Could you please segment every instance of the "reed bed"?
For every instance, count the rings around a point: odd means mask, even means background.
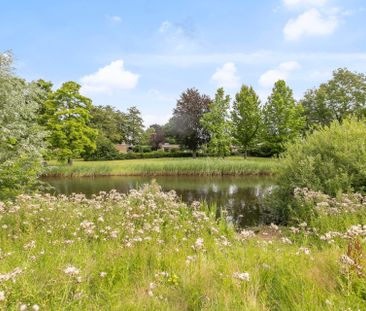
[[[68,177],[73,176],[77,177],[84,176],[141,175],[149,176],[168,175],[189,175],[206,176],[210,175],[214,176],[229,175],[272,175],[277,172],[281,164],[280,160],[276,159],[258,158],[252,158],[244,159],[240,157],[230,157],[225,159],[217,158],[199,158],[195,159],[187,158],[173,158],[151,159],[104,161],[75,161],[74,166],[69,166],[52,162],[45,173],[45,176],[61,176]]]

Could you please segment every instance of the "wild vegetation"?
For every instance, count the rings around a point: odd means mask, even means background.
[[[208,208],[196,202],[189,206],[179,201],[173,192],[163,194],[155,183],[126,196],[115,192],[101,193],[88,200],[82,195],[53,197],[48,195],[20,196],[13,202],[5,202],[0,205],[0,226],[2,231],[0,243],[0,307],[9,310],[78,310],[82,309],[173,310],[356,310],[366,308],[364,275],[365,263],[362,239],[366,236],[363,224],[366,219],[365,197],[357,195],[345,195],[336,200],[325,195],[307,190],[297,190],[296,194],[302,204],[313,205],[319,216],[306,223],[289,228],[279,228],[275,224],[256,232],[247,229],[237,232],[224,221],[216,220]]]
[[[161,175],[194,175],[203,176],[212,175],[216,176],[229,175],[272,175],[276,173],[281,165],[279,159],[261,158],[249,158],[245,161],[240,157],[229,157],[224,159],[204,157],[193,160],[189,158],[140,159],[136,160],[110,161],[75,161],[74,166],[69,166],[58,163],[49,163],[51,164],[44,173],[45,176],[61,176],[65,177],[76,176],[140,175],[154,176]]]

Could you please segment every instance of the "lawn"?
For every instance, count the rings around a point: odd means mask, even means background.
[[[47,169],[46,176],[84,176],[113,175],[199,175],[271,175],[276,173],[281,164],[280,160],[267,158],[249,158],[245,159],[241,157],[229,157],[224,159],[218,158],[170,158],[148,159],[126,160],[102,161],[86,161],[78,160],[74,162],[73,166],[70,166],[52,161]]]
[[[82,195],[53,197],[49,195],[21,196],[14,202],[0,203],[0,310],[302,310],[366,310],[363,245],[362,238],[366,237],[366,229],[357,224],[366,222],[366,205],[362,205],[364,198],[358,196],[341,198],[335,209],[333,200],[325,200],[321,207],[331,213],[320,217],[313,223],[303,224],[290,228],[280,228],[274,225],[263,228],[257,232],[246,230],[238,232],[222,220],[217,222],[207,207],[197,202],[188,207],[178,199],[173,192],[164,193],[154,184],[138,191],[134,190],[128,196],[113,192],[87,199]]]

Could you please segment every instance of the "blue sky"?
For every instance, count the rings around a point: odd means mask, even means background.
[[[200,91],[213,96],[217,87],[222,86],[233,96],[242,83],[252,85],[263,100],[269,94],[274,81],[280,78],[285,79],[293,89],[296,97],[300,98],[306,89],[316,86],[330,77],[332,70],[342,66],[366,74],[366,2],[362,0],[266,0],[259,1],[233,0],[193,0],[177,1],[141,0],[119,1],[114,0],[10,1],[0,0],[0,52],[11,49],[15,55],[18,74],[30,80],[41,78],[53,81],[56,87],[68,80],[76,81],[82,85],[82,92],[93,99],[94,104],[112,105],[122,110],[134,105],[141,110],[146,124],[166,122],[170,116],[180,93],[189,87],[197,87]]]

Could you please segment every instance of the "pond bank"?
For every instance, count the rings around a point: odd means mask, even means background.
[[[261,158],[250,158],[244,159],[241,157],[229,157],[224,159],[218,158],[199,158],[195,159],[187,158],[169,158],[149,159],[127,160],[103,161],[75,161],[73,166],[64,165],[52,161],[42,177],[78,177],[87,176],[89,177],[100,176],[182,176],[186,175],[203,176],[227,176],[266,175],[273,175],[277,173],[281,163],[279,159]]]

